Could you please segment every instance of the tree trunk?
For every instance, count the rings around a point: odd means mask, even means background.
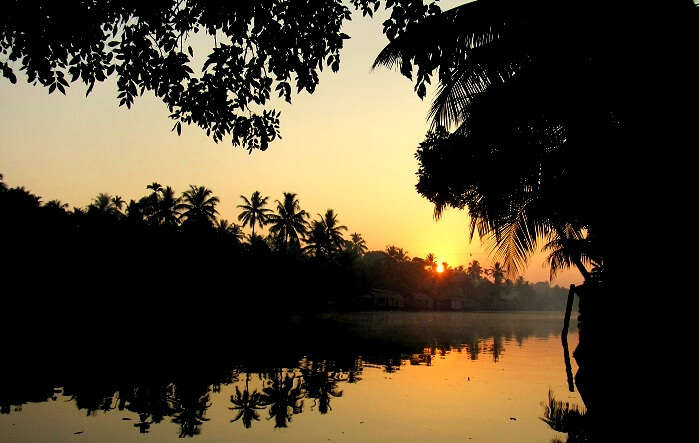
[[[574,385],[567,338],[571,314],[575,291],[575,285],[571,284],[567,299],[564,320],[564,324],[561,335],[561,339],[564,353],[564,360],[568,384],[569,390],[570,392],[574,392]]]

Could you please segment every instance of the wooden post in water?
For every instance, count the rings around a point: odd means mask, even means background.
[[[575,291],[575,285],[571,284],[567,299],[563,329],[561,335],[561,339],[564,352],[564,359],[566,370],[569,391],[574,393],[574,383],[567,339],[570,319]]]

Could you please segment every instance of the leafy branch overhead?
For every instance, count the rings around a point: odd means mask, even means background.
[[[302,1],[265,0],[222,2],[207,0],[157,0],[136,2],[131,0],[54,1],[46,0],[17,0],[4,5],[0,21],[0,68],[4,77],[13,83],[17,83],[17,71],[24,71],[28,83],[43,85],[51,94],[56,90],[62,93],[74,82],[82,81],[90,94],[95,84],[116,76],[119,105],[132,106],[136,97],[149,90],[166,104],[175,123],[173,129],[181,133],[182,123],[197,125],[217,142],[230,136],[234,146],[265,150],[273,140],[279,137],[279,111],[265,108],[273,93],[291,102],[292,89],[313,93],[319,81],[318,74],[326,65],[336,72],[340,66],[340,51],[349,36],[341,31],[343,23],[351,18],[351,9],[342,0],[312,0]],[[410,23],[440,11],[437,7],[423,5],[423,0],[388,0],[384,6],[391,9],[391,18],[384,23],[384,31],[390,39],[401,34]],[[195,57],[191,37],[201,31],[211,39],[211,50],[203,59],[203,65],[194,67]],[[381,6],[380,0],[350,0],[349,6],[371,17]]]

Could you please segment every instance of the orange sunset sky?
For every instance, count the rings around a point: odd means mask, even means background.
[[[9,186],[23,186],[47,200],[58,199],[73,206],[86,206],[98,192],[118,194],[128,201],[146,194],[145,185],[155,181],[181,192],[190,184],[207,185],[220,199],[219,216],[236,222],[239,195],[259,190],[273,202],[285,191],[298,193],[302,207],[313,215],[332,207],[349,231],[362,233],[370,249],[383,249],[391,243],[406,249],[411,256],[423,256],[431,252],[454,267],[478,259],[484,266],[493,263],[485,246],[468,239],[468,217],[465,211],[447,210],[439,222],[434,221],[432,205],[415,191],[417,163],[412,155],[428,129],[426,118],[431,96],[420,102],[410,81],[396,72],[384,70],[371,71],[371,63],[387,40],[381,33],[383,14],[371,19],[356,14],[343,30],[353,38],[345,42],[339,74],[324,68],[316,93],[293,96],[291,105],[276,101],[271,105],[282,111],[281,122],[282,140],[274,141],[267,151],[249,153],[226,142],[216,144],[197,127],[183,127],[181,137],[170,131],[172,124],[165,106],[150,94],[137,98],[133,109],[119,108],[114,79],[97,85],[87,99],[84,86],[77,83],[68,88],[66,96],[28,85],[20,75],[16,86],[0,78],[0,172]],[[536,255],[523,275],[530,281],[548,280],[548,269],[542,266],[543,255]],[[575,270],[562,272],[553,283],[564,285],[583,281]],[[196,53],[204,54],[207,41],[192,41]],[[443,10],[462,2],[442,2]]]

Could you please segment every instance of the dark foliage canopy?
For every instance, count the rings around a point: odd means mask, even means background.
[[[417,94],[423,97],[432,77],[438,77],[439,85],[430,114],[433,128],[416,153],[419,164],[417,191],[434,203],[436,217],[447,207],[468,208],[472,223],[470,232],[493,237],[496,256],[512,272],[522,268],[542,239],[567,250],[566,254],[552,255],[552,263],[576,264],[585,276],[583,261],[604,269],[615,218],[609,215],[642,179],[629,163],[639,157],[643,135],[653,126],[645,125],[652,89],[661,85],[668,94],[687,80],[679,66],[695,56],[697,7],[690,1],[662,2],[588,2],[582,4],[547,0],[477,0],[412,25],[381,52],[374,65],[395,68],[414,81]],[[652,49],[660,48],[656,59],[648,60]]]
[[[70,0],[58,2],[49,0],[15,0],[4,3],[0,23],[0,67],[4,77],[13,83],[17,82],[17,70],[25,72],[28,82],[64,93],[71,83],[82,80],[90,94],[95,84],[112,76],[116,77],[119,104],[131,107],[136,97],[148,91],[156,95],[168,108],[178,135],[183,124],[196,124],[217,142],[230,135],[234,146],[265,150],[271,141],[280,136],[278,111],[265,108],[273,93],[291,102],[292,89],[313,93],[319,81],[318,72],[326,65],[336,72],[340,66],[340,52],[347,35],[341,31],[343,23],[351,18],[350,6],[370,16],[381,6],[380,0],[351,0],[348,4],[340,0],[311,0],[307,1],[253,0],[226,2],[211,0],[162,0],[144,1],[122,0]],[[384,6],[392,9],[391,18],[384,23],[384,30],[388,36],[399,35],[408,23],[439,11],[436,6],[424,6],[422,0],[388,0]],[[190,38],[197,33],[208,34],[212,45],[211,52],[196,60]],[[194,66],[198,60],[203,60],[203,66]]]

